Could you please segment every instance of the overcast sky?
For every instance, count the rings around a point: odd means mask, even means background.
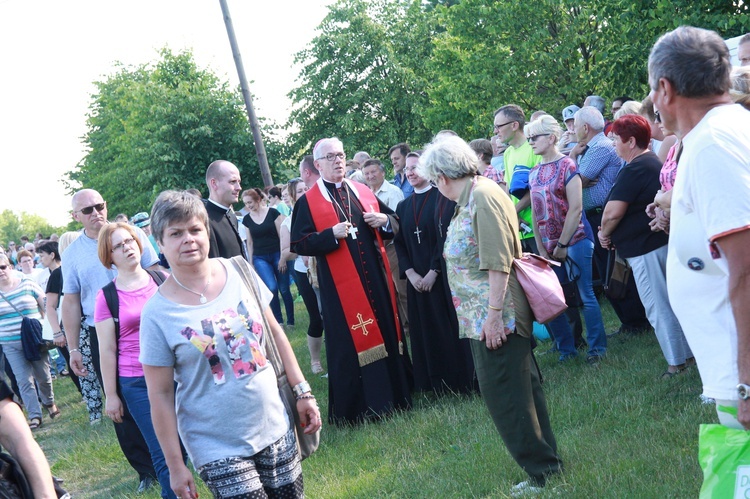
[[[0,80],[0,161],[3,177],[0,187],[0,210],[24,211],[41,215],[55,226],[69,223],[70,199],[60,181],[63,173],[74,167],[84,155],[80,139],[85,131],[85,121],[94,82],[113,72],[114,61],[135,65],[156,60],[160,48],[167,46],[174,51],[191,48],[200,67],[208,67],[234,86],[239,84],[218,0],[132,0],[125,2],[82,0],[0,0],[0,66],[4,75]],[[332,0],[228,0],[238,42],[258,113],[283,123],[288,116],[289,101],[285,96],[293,86],[299,68],[293,68],[293,55],[311,41]]]

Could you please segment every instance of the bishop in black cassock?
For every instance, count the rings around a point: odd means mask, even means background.
[[[291,250],[297,254],[317,257],[329,375],[329,421],[333,423],[357,423],[367,418],[386,415],[396,409],[410,408],[411,366],[396,310],[394,291],[389,286],[384,264],[382,238],[390,238],[386,216],[393,217],[393,212],[373,195],[367,186],[344,179],[344,160],[343,147],[338,139],[324,139],[315,148],[315,164],[322,176],[310,190],[296,202],[293,214],[291,234]],[[375,341],[375,326],[383,340]]]

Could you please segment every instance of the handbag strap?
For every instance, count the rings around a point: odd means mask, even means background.
[[[7,303],[11,305],[12,308],[22,317],[23,317],[23,313],[9,300],[0,290],[0,297],[2,297]]]
[[[263,345],[266,351],[267,358],[274,368],[277,375],[277,382],[286,374],[271,329],[268,323],[263,310],[261,308],[261,314],[263,326],[265,332],[262,339]],[[240,255],[229,258],[235,269],[239,274],[245,286],[252,295],[257,304],[260,305],[260,291],[257,284],[257,280],[251,274],[252,271],[247,261]]]
[[[566,270],[567,276],[570,282],[576,281],[580,278],[581,274],[581,270],[579,265],[574,260],[567,256],[566,261]],[[577,276],[575,271],[575,270],[577,270]]]

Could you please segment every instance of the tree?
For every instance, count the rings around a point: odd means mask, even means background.
[[[189,51],[175,54],[164,48],[156,65],[146,64],[136,67],[120,67],[116,73],[96,83],[97,91],[94,95],[87,121],[88,130],[83,139],[88,149],[85,157],[73,171],[67,173],[69,190],[75,190],[79,186],[97,189],[107,201],[111,213],[124,212],[130,215],[140,211],[148,211],[158,193],[167,189],[197,188],[205,193],[205,170],[208,164],[217,159],[226,159],[236,164],[242,173],[244,185],[262,185],[253,143],[239,90],[230,90],[227,82],[222,82],[211,72],[198,68]],[[269,158],[275,158],[281,148],[271,140],[266,146]],[[272,127],[267,137],[273,137]]]
[[[65,231],[65,227],[55,227],[49,224],[45,219],[38,215],[21,212],[20,216],[12,211],[7,209],[0,213],[0,243],[5,247],[9,241],[13,241],[19,244],[21,236],[28,236],[32,241],[37,233],[41,233],[46,237],[54,233],[60,235]]]
[[[383,156],[391,145],[403,141],[420,144],[428,140],[431,134],[424,126],[418,110],[426,106],[425,75],[419,69],[431,52],[429,24],[420,2],[341,0],[329,8],[329,12],[318,28],[319,33],[307,48],[297,54],[294,61],[303,65],[298,81],[299,85],[288,94],[295,106],[291,114],[289,126],[299,129],[291,137],[293,152],[298,156],[309,153],[315,141],[324,137],[339,136],[348,150],[366,149],[373,155]]]

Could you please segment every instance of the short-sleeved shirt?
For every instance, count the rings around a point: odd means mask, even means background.
[[[242,220],[242,224],[249,229],[253,244],[253,251],[254,255],[266,255],[280,252],[280,239],[276,228],[275,221],[282,214],[274,209],[268,209],[267,213],[263,221],[259,224],[253,221],[250,214],[246,215]]]
[[[578,174],[575,162],[567,156],[555,161],[536,165],[529,174],[529,182],[533,212],[542,243],[549,254],[553,252],[560,238],[569,209],[566,187],[569,182]],[[570,241],[564,241],[565,244],[572,245],[586,238],[584,225],[580,219],[578,225]]]
[[[279,201],[273,208],[286,217],[290,215],[291,214],[291,210],[287,204],[282,201]]]
[[[117,343],[118,353],[117,363],[119,376],[126,377],[140,377],[144,375],[142,366],[138,359],[140,352],[139,334],[140,330],[141,312],[147,301],[156,293],[158,286],[151,277],[146,286],[135,290],[125,290],[117,289],[119,305],[119,315],[120,335]],[[94,317],[95,323],[101,322],[113,318],[101,289],[97,294]]]
[[[596,184],[583,188],[583,210],[590,210],[596,208],[603,208],[605,202],[623,162],[616,153],[613,142],[600,132],[589,141],[583,154],[577,158],[579,174],[590,180],[597,180]]]
[[[607,201],[620,201],[628,203],[625,214],[611,234],[611,239],[621,257],[628,258],[644,255],[667,244],[668,237],[663,231],[653,232],[649,226],[650,218],[646,213],[646,206],[652,202],[660,186],[659,179],[659,172],[661,168],[661,162],[653,152],[648,151],[634,159],[621,169],[613,186]]]
[[[663,164],[661,169],[659,178],[662,191],[666,192],[673,189],[677,172],[677,167],[676,152],[679,146],[679,142],[671,147]]]
[[[384,181],[378,190],[373,193],[390,208],[395,211],[398,205],[405,197],[404,192],[396,186],[390,183]],[[413,193],[413,188],[410,193]]]
[[[504,172],[506,185],[510,185],[515,167],[521,165],[531,168],[538,164],[542,160],[541,156],[534,154],[533,150],[527,141],[518,147],[508,146],[503,154],[504,162]],[[530,226],[532,226],[532,208],[530,206],[518,213],[518,218]],[[520,237],[525,239],[534,237],[533,231],[531,232],[521,232]],[[519,199],[511,195],[514,204],[518,203]]]
[[[94,318],[95,300],[97,292],[116,277],[117,273],[116,269],[106,269],[98,257],[97,240],[89,237],[82,231],[81,235],[62,253],[63,290],[64,294],[80,294],[82,312],[88,326],[94,326]],[[147,268],[159,262],[158,256],[149,242],[145,233],[139,228],[133,227],[138,235],[142,247],[141,266]]]
[[[306,265],[304,264],[303,257],[298,255],[294,261],[294,265],[293,266],[295,271],[306,273],[308,269]],[[292,216],[290,215],[283,221],[281,225],[282,229],[285,228],[291,235],[291,228]]]
[[[251,272],[261,294],[259,303],[245,287],[242,279],[228,260],[220,259],[227,272],[227,280],[223,290],[216,298],[204,304],[189,306],[169,301],[158,290],[143,308],[140,333],[140,362],[149,366],[173,367],[176,384],[175,401],[179,432],[192,462],[196,468],[219,459],[236,456],[251,457],[283,436],[289,430],[289,421],[279,394],[275,372],[264,353],[265,334],[272,334],[263,327],[262,315],[270,303],[272,295],[255,273]]]
[[[408,197],[413,194],[414,190],[413,186],[409,182],[403,170],[401,175],[396,174],[394,179],[389,183],[399,188],[402,192],[404,199]],[[390,207],[394,210],[395,210],[395,207]]]
[[[479,339],[483,325],[487,318],[489,293],[489,277],[487,271],[492,270],[512,274],[513,259],[521,256],[521,245],[517,233],[518,220],[511,200],[499,186],[485,177],[478,176],[469,182],[459,198],[454,216],[448,228],[444,252],[448,279],[459,323],[459,334],[461,338]],[[513,332],[515,325],[515,314],[510,292],[505,293],[502,316],[507,333]]]
[[[41,315],[39,309],[38,298],[44,296],[44,293],[37,283],[30,279],[21,279],[19,284],[14,289],[3,293],[8,300],[0,298],[0,343],[14,341],[20,341],[20,334],[22,319],[25,317],[41,319]]]

